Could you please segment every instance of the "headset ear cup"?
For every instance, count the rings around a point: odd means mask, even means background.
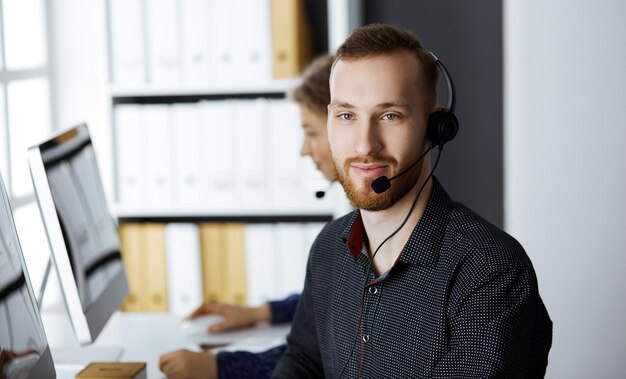
[[[432,145],[442,145],[454,139],[458,131],[458,121],[455,115],[452,113],[444,111],[438,111],[430,114],[428,121],[427,133],[427,137],[431,142]]]

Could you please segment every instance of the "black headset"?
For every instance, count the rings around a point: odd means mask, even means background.
[[[437,66],[443,75],[447,85],[448,97],[448,102],[445,110],[442,110],[434,112],[429,115],[427,129],[427,137],[431,142],[433,146],[441,146],[455,138],[458,131],[458,120],[454,114],[455,102],[456,98],[454,85],[451,77],[443,62],[436,57],[432,52],[429,52],[434,59]]]

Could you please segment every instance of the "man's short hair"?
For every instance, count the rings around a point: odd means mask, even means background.
[[[407,51],[416,56],[418,63],[418,89],[423,89],[426,96],[424,100],[428,110],[434,108],[437,101],[437,87],[439,72],[435,59],[422,45],[416,36],[410,31],[389,25],[381,24],[370,24],[355,29],[338,49],[332,66],[339,60],[350,61],[371,57],[390,54],[401,51]]]
[[[331,69],[334,57],[330,55],[325,55],[315,58],[305,70],[302,76],[302,83],[293,90],[291,94],[291,98],[298,103],[306,107],[313,112],[325,117],[327,116],[327,107],[330,102],[330,96],[329,81]]]

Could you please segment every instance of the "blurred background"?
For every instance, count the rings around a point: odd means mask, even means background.
[[[619,115],[626,107],[625,2],[618,0],[439,1],[365,0],[90,0],[1,0],[0,9],[0,169],[9,190],[20,237],[35,287],[40,283],[47,260],[48,248],[33,192],[26,157],[26,148],[78,123],[89,124],[109,201],[123,229],[161,225],[160,238],[165,238],[168,225],[196,227],[196,234],[224,233],[225,238],[264,241],[275,248],[253,254],[268,254],[278,277],[288,270],[284,253],[298,238],[303,254],[291,263],[306,262],[306,246],[319,228],[331,218],[337,204],[332,199],[316,200],[313,194],[327,185],[306,159],[296,159],[302,137],[297,109],[285,96],[296,85],[303,66],[315,55],[334,51],[353,27],[378,21],[410,29],[446,64],[455,82],[460,133],[445,149],[437,175],[451,195],[518,239],[526,249],[537,271],[541,294],[554,323],[554,338],[546,378],[623,378],[626,371],[626,326],[621,320],[626,311],[626,156],[622,146],[626,140],[626,125]],[[250,304],[299,290],[302,272],[290,273],[292,282],[275,282],[262,293],[249,291],[232,300]],[[241,263],[250,288],[255,286],[249,250]],[[225,225],[236,225],[234,232],[210,230]],[[46,298],[49,307],[59,302],[58,295]]]

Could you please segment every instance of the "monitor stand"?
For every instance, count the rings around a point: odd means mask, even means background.
[[[56,337],[57,342],[60,340],[67,341],[73,344],[72,346],[49,346],[55,367],[60,368],[71,368],[69,369],[81,368],[92,362],[116,362],[120,360],[123,352],[123,348],[116,346],[93,346],[95,345],[82,346],[76,345],[77,341],[62,331],[70,331],[69,316],[63,307],[64,312],[41,312],[42,320],[47,327],[46,332],[49,338],[57,332],[61,332]],[[52,265],[52,261],[49,257],[37,300],[40,310],[42,309],[44,294],[50,278],[49,277]]]

